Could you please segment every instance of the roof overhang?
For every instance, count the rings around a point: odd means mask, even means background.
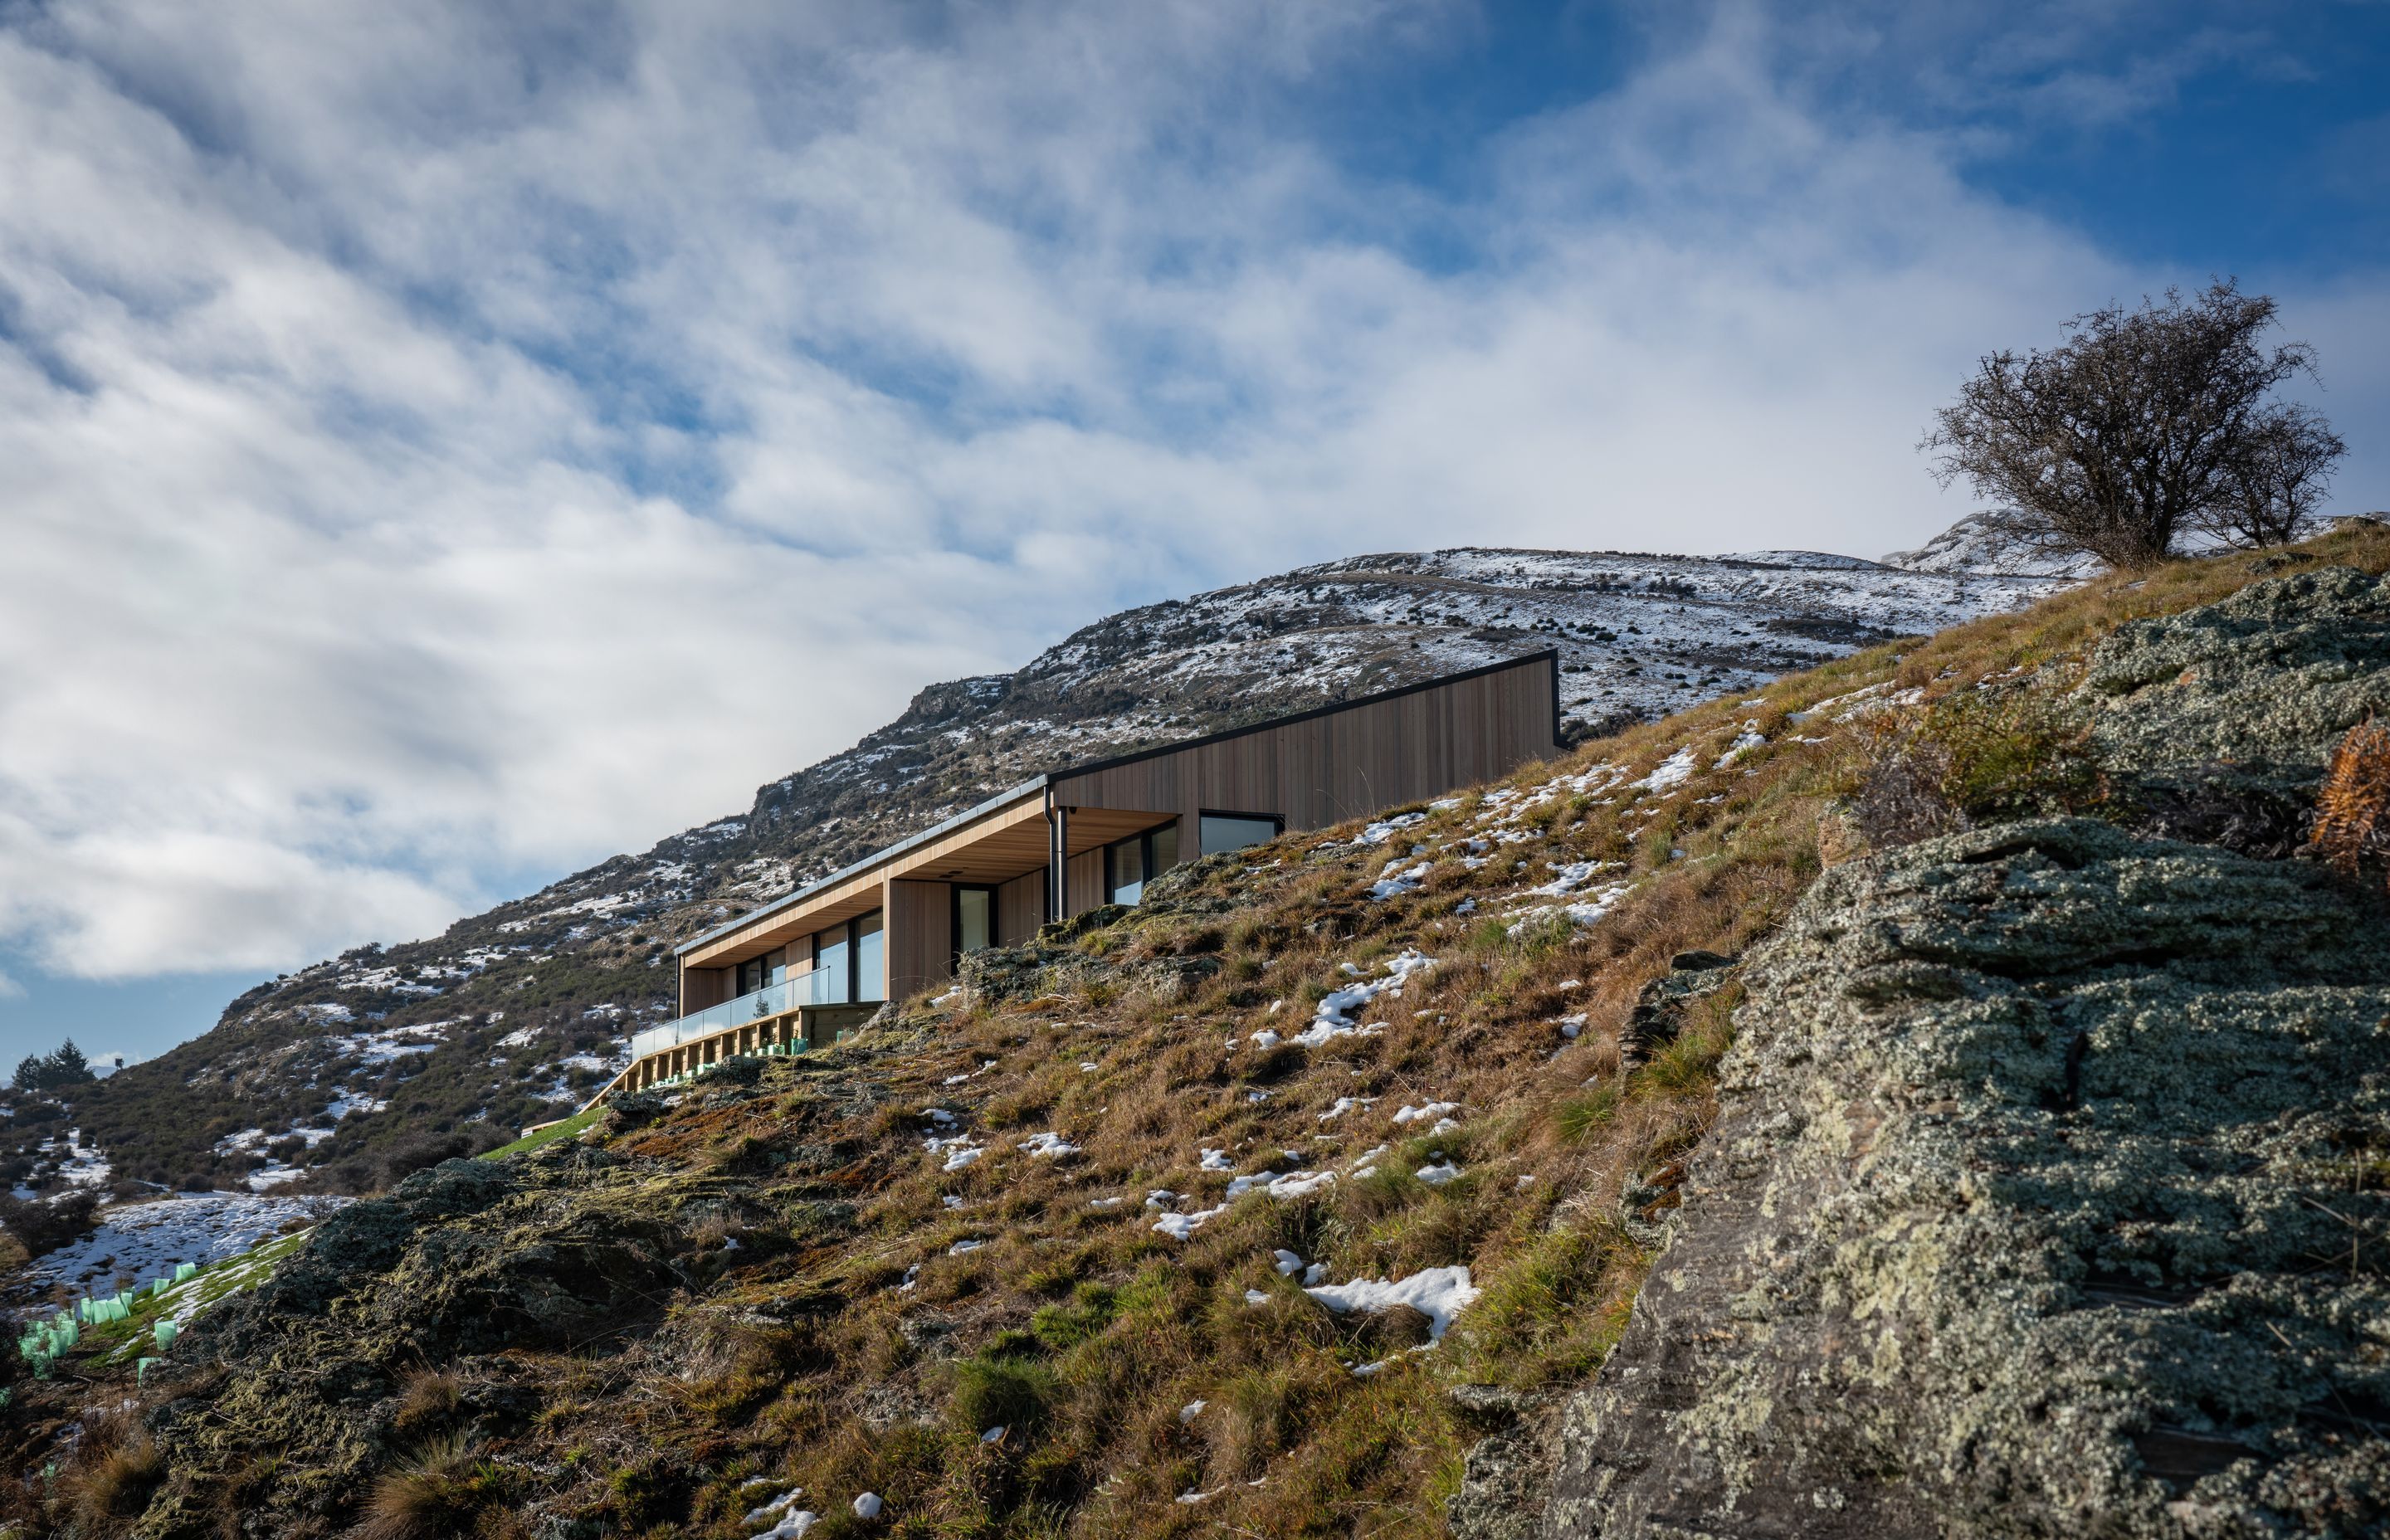
[[[676,947],[676,954],[684,957],[784,911],[802,906],[929,844],[1027,802],[1034,802],[1042,820],[1044,792],[1048,777],[1042,773],[939,823],[880,850],[843,868],[702,933]]]
[[[829,876],[703,933],[675,949],[682,968],[717,968],[746,960],[882,906],[885,883],[901,879],[998,884],[1043,870],[1050,856],[1050,835],[1047,816],[1047,777],[1040,776]],[[1171,813],[1074,808],[1067,820],[1068,854],[1075,855],[1150,827]]]

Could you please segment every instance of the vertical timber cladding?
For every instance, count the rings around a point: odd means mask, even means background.
[[[1054,776],[1052,800],[1066,805],[1124,809],[1176,809],[1179,817],[1182,853],[1193,856],[1201,810],[1275,815],[1294,829],[1318,828],[1502,776],[1522,764],[1557,753],[1557,654],[1545,653],[1433,683],[1173,749],[1167,748]],[[1073,858],[1070,896],[1074,911],[1099,900],[1080,882],[1080,858]],[[1099,862],[1087,889],[1101,883]]]
[[[995,920],[996,944],[1004,946],[1018,945],[1031,938],[1044,920],[1046,873],[1042,867],[999,885],[996,889]]]
[[[680,970],[680,995],[679,1015],[693,1014],[728,999],[726,978],[728,969],[684,967]]]
[[[1074,915],[1102,904],[1110,896],[1103,891],[1104,870],[1104,854],[1101,846],[1069,857],[1066,868],[1066,912]]]
[[[952,885],[944,881],[895,879],[885,882],[882,936],[886,972],[885,999],[902,1000],[920,991],[944,984],[952,974]]]

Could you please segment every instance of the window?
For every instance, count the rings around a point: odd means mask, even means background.
[[[1276,815],[1237,813],[1219,813],[1205,811],[1200,817],[1201,853],[1206,855],[1240,849],[1274,839],[1283,830],[1283,820]]]
[[[955,950],[958,956],[996,945],[996,897],[995,888],[984,886],[957,884],[953,888],[954,901],[952,918]]]
[[[1145,877],[1142,837],[1135,837],[1108,847],[1106,888],[1108,902],[1119,905],[1135,905],[1141,896]]]
[[[1146,883],[1178,863],[1176,825],[1175,821],[1105,847],[1105,889],[1110,904],[1134,905],[1139,902]]]
[[[884,993],[884,936],[881,912],[875,910],[852,922],[855,935],[854,987],[850,992],[850,998],[860,1001],[882,999]]]
[[[884,983],[884,941],[881,912],[875,910],[850,921],[816,933],[812,939],[814,967],[807,1004],[842,1004],[881,999]]]
[[[848,939],[849,926],[842,925],[816,933],[814,939],[814,968],[811,1001],[816,1004],[841,1004],[850,1000],[851,951]]]
[[[788,948],[776,948],[759,957],[738,964],[733,974],[734,995],[744,995],[784,982],[788,976]]]

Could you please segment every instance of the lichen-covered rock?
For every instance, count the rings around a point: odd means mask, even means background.
[[[1018,947],[991,947],[970,953],[961,957],[957,974],[960,983],[972,996],[990,1002],[1031,998],[1060,993],[1083,984],[1101,969],[1066,944],[1034,942]]]
[[[1446,1397],[1458,1422],[1479,1436],[1465,1455],[1459,1485],[1446,1505],[1446,1520],[1454,1540],[1534,1540],[1540,1527],[1552,1469],[1552,1427],[1558,1394],[1480,1383],[1451,1386]]]
[[[2096,648],[2080,692],[2094,707],[2094,730],[2107,761],[2128,771],[2144,772],[2216,764],[2234,765],[2254,779],[2313,785],[2339,737],[2369,714],[2390,713],[2390,577],[2375,577],[2352,568],[2328,567],[2256,583],[2224,600],[2178,614],[2127,623]]]
[[[2390,1520],[2390,1200],[2378,1174],[2390,1140],[2390,960],[2382,912],[2314,870],[2062,819],[1958,834],[1829,872],[1750,963],[1719,1122],[1690,1162],[1681,1218],[1613,1358],[1568,1410],[1547,1534],[1570,1540],[1715,1536],[2217,1536],[2381,1534]],[[2359,584],[2323,573],[2320,593],[2358,606]]]
[[[1119,989],[1144,994],[1162,1003],[1175,1002],[1220,970],[1222,964],[1214,956],[1159,956],[1124,965],[1109,963],[1053,938],[1062,928],[1047,925],[1037,941],[1017,947],[983,949],[964,956],[957,968],[960,983],[976,997],[991,1002],[1032,998],[1068,992],[1099,981]],[[1110,917],[1083,930],[1096,930],[1135,913],[1120,905],[1089,911],[1089,915]],[[1083,915],[1071,923],[1075,926],[1090,917]]]

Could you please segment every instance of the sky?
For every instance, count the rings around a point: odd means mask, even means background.
[[[2349,440],[2335,510],[2390,507],[2390,6],[2361,0],[1471,5],[1449,0],[1170,0],[1081,5],[397,0],[0,0],[0,1057],[55,1046],[147,1055],[205,1029],[240,988],[366,941],[413,939],[568,871],[748,805],[755,788],[853,742],[929,682],[1008,669],[1111,610],[1356,553],[1466,544],[1715,552],[1797,545],[1869,556],[1920,543],[1972,507],[1931,481],[1916,441],[1983,352],[2052,343],[2070,314],[2225,275],[2274,296],[2321,368],[2301,390]]]

